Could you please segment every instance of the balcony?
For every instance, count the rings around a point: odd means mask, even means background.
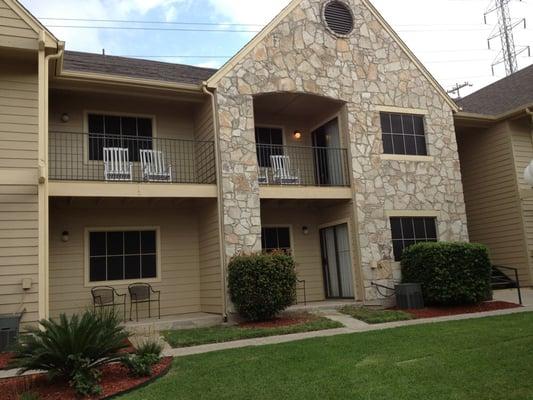
[[[49,137],[49,180],[54,181],[87,181],[183,184],[212,184],[216,182],[216,171],[214,141],[206,141],[111,135],[78,133],[50,132]]]
[[[264,186],[300,186],[323,187],[350,187],[350,182],[347,148],[340,148],[309,146],[292,146],[278,145],[256,144],[256,148],[259,167],[259,183]]]

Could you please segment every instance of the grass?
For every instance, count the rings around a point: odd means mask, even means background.
[[[371,324],[376,324],[397,321],[407,320],[414,319],[412,315],[406,312],[398,310],[390,310],[370,309],[365,307],[343,306],[339,311],[354,318],[365,322]]]
[[[514,315],[410,326],[400,328],[312,339],[282,344],[243,348],[176,358],[170,371],[166,376],[145,387],[121,398],[129,400],[242,399],[287,399],[428,400],[525,400],[533,398],[533,313],[520,313]]]
[[[232,341],[244,339],[263,337],[328,329],[343,327],[341,323],[322,317],[317,317],[300,324],[287,326],[267,328],[253,328],[234,326],[219,326],[207,328],[200,328],[181,330],[171,330],[163,331],[162,334],[167,342],[174,348]]]

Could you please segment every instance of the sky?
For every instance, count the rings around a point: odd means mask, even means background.
[[[128,56],[217,68],[249,41],[261,27],[268,23],[290,0],[20,0],[22,4],[44,23],[60,40],[66,41],[66,49],[99,53],[104,49],[106,54]],[[487,15],[488,25],[484,24],[484,14],[492,0],[371,0],[375,6],[446,90],[458,83],[468,82],[473,85],[460,91],[462,96],[479,89],[505,76],[504,64],[497,65],[493,75],[490,66],[497,57],[501,45],[498,37],[491,41],[491,51],[486,45],[498,16],[494,13]],[[533,24],[533,0],[515,1],[510,4],[513,21],[530,16],[529,24]],[[528,45],[533,48],[533,28],[524,29],[521,25],[515,28],[514,35],[517,48]],[[533,57],[527,57],[526,51],[518,59],[519,69],[533,63]],[[114,22],[67,20],[72,19],[139,21],[145,22]],[[136,30],[114,29],[102,29],[106,27],[146,28]],[[87,29],[78,26],[100,27]]]

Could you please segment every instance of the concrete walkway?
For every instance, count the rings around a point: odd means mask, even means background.
[[[504,315],[526,312],[533,312],[533,306],[529,306],[512,309],[491,311],[487,312],[458,315],[402,321],[371,325],[342,314],[335,310],[322,310],[322,315],[333,320],[343,323],[346,327],[334,329],[267,337],[241,340],[229,342],[209,344],[191,347],[166,349],[164,353],[167,356],[179,357],[210,352],[244,347],[265,345],[283,343],[313,338],[334,336],[339,335],[388,329],[407,326],[449,321],[462,320]]]

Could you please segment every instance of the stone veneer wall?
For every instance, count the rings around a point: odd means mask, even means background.
[[[321,20],[322,1],[302,0],[300,4],[256,47],[220,80],[217,88],[223,173],[222,180],[224,194],[226,251],[229,256],[240,250],[257,250],[260,246],[260,209],[254,136],[253,95],[271,92],[297,92],[315,94],[345,101],[348,113],[349,136],[358,219],[358,239],[360,246],[354,253],[359,253],[359,262],[364,282],[366,300],[377,299],[377,294],[370,285],[371,280],[389,284],[392,277],[399,278],[397,265],[391,262],[392,254],[391,232],[386,210],[435,210],[439,212],[438,227],[440,240],[468,241],[461,176],[451,108],[369,10],[362,0],[346,0],[355,15],[355,31],[345,39],[335,37],[327,31]],[[435,158],[433,162],[394,161],[382,160],[381,128],[377,106],[425,109],[428,152]]]

